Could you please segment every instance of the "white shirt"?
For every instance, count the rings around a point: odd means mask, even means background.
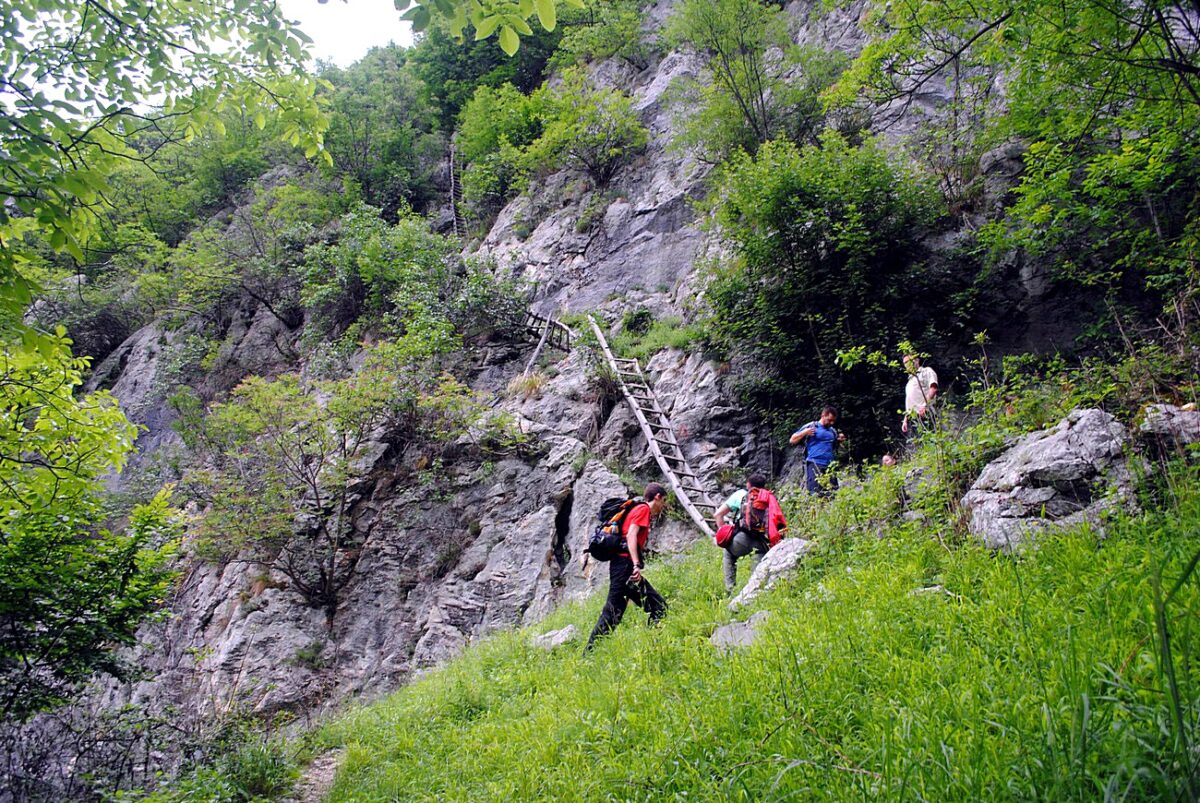
[[[913,414],[923,405],[927,405],[931,399],[930,392],[931,385],[938,385],[937,375],[931,367],[923,366],[918,369],[915,375],[910,376],[905,389],[905,414]]]

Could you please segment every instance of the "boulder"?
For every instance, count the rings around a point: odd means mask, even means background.
[[[1128,438],[1125,428],[1109,414],[1097,409],[1075,410],[1051,429],[1025,435],[997,459],[988,464],[961,502],[969,517],[970,532],[992,549],[1012,549],[1048,530],[1065,529],[1087,522],[1101,528],[1105,513],[1115,507],[1132,504],[1132,478],[1126,458]]]
[[[763,592],[774,586],[780,579],[792,573],[801,560],[813,547],[813,541],[796,538],[789,538],[784,540],[765,555],[742,590],[728,605],[732,611],[750,604]]]
[[[759,627],[770,615],[769,611],[764,610],[753,614],[747,621],[735,621],[717,628],[710,638],[711,643],[722,653],[726,653],[738,648],[746,647],[752,645],[759,637]]]
[[[567,627],[542,634],[531,639],[531,645],[538,648],[550,651],[558,647],[576,640],[578,636],[578,629],[573,625],[568,625]]]
[[[1191,444],[1200,442],[1200,410],[1182,408],[1168,404],[1155,404],[1146,408],[1143,420],[1138,429],[1139,439],[1145,444],[1164,456],[1168,455]]]

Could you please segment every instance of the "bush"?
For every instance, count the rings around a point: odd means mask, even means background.
[[[648,142],[648,131],[640,124],[629,97],[618,90],[593,88],[588,82],[586,74],[575,67],[564,72],[561,83],[557,88],[544,89],[544,133],[529,147],[526,158],[528,164],[546,171],[558,168],[576,169],[585,173],[600,187],[605,186],[623,162]]]
[[[819,406],[830,402],[841,409],[840,426],[855,435],[855,446],[865,454],[880,445],[899,407],[900,377],[870,364],[845,372],[834,362],[839,351],[861,343],[889,353],[900,340],[912,339],[931,349],[935,341],[953,326],[953,292],[970,277],[953,278],[932,273],[922,265],[918,238],[937,214],[933,196],[923,179],[891,160],[882,148],[872,143],[852,148],[839,134],[824,134],[821,146],[798,148],[787,142],[767,143],[756,157],[737,155],[723,172],[712,205],[719,230],[735,256],[713,270],[707,292],[714,311],[710,332],[733,362],[735,383],[746,403],[783,428],[810,418]]]
[[[550,62],[551,66],[558,68],[581,66],[611,58],[619,58],[639,70],[647,68],[655,48],[645,41],[647,35],[642,31],[645,19],[641,10],[642,0],[611,0],[607,2],[592,5],[580,13],[581,19],[575,20],[569,17],[560,21],[563,32],[558,48]]]
[[[451,278],[450,258],[458,249],[450,239],[431,232],[425,220],[411,214],[402,215],[396,224],[389,226],[372,207],[361,205],[343,217],[341,233],[337,243],[312,245],[305,253],[302,302],[315,316],[314,325],[323,330],[339,330],[364,315],[375,316],[396,308],[421,311],[439,307],[439,295]]]
[[[779,137],[813,144],[825,118],[820,96],[835,80],[850,60],[842,54],[791,45],[788,16],[779,5],[753,0],[686,0],[677,5],[666,27],[665,38],[674,48],[687,48],[707,57],[707,80],[683,80],[675,90],[673,105],[681,111],[684,121],[676,145],[698,152],[709,161],[719,162],[738,149],[753,153],[763,144]]]

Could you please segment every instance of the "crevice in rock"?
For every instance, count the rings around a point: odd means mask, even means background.
[[[589,446],[595,444],[620,400],[619,392],[608,393],[602,391],[597,398],[597,405],[590,434],[587,440]]]
[[[563,570],[570,561],[571,555],[569,544],[570,522],[573,506],[573,492],[568,491],[559,504],[555,519],[555,533],[553,545],[553,552],[559,571]]]

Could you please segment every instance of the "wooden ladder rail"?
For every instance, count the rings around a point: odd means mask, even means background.
[[[701,531],[710,537],[714,535],[705,512],[710,516],[715,513],[716,507],[688,463],[679,446],[669,419],[661,407],[637,360],[614,357],[601,328],[590,314],[588,320],[599,343],[603,355],[638,422],[651,452],[680,504]]]
[[[461,170],[458,160],[455,138],[451,137],[449,152],[449,164],[450,200],[454,235],[460,238],[464,236],[466,232],[465,222],[462,217],[460,206],[462,201]]]

